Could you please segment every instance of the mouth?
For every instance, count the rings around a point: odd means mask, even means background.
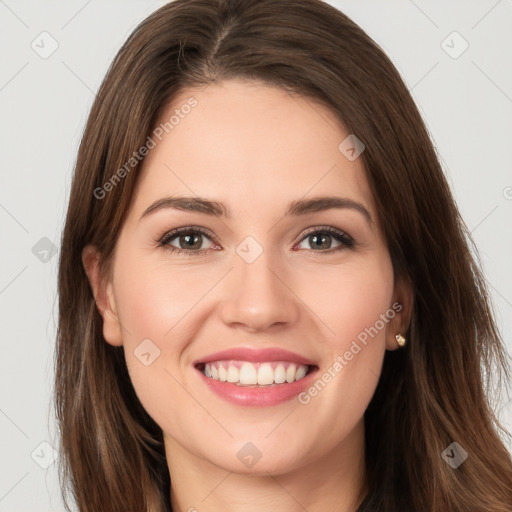
[[[279,361],[257,362],[238,360],[218,360],[220,361],[201,362],[194,365],[196,369],[209,379],[235,385],[240,387],[261,388],[265,388],[279,386],[285,386],[301,380],[318,370],[318,366],[301,364],[289,361]]]
[[[311,360],[305,356],[279,347],[256,348],[247,346],[237,346],[204,356],[192,363],[200,380],[206,385],[210,392],[216,395],[221,399],[237,406],[256,407],[271,407],[287,402],[299,396],[308,387],[312,385],[319,367]]]

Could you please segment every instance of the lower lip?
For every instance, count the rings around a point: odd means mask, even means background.
[[[274,406],[292,399],[305,390],[311,383],[319,367],[314,367],[306,376],[292,383],[275,384],[268,386],[240,386],[232,383],[216,380],[207,376],[200,370],[196,368],[203,380],[209,388],[219,396],[229,402],[237,405],[253,407],[267,407]]]

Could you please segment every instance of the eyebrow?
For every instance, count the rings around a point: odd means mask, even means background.
[[[193,197],[175,196],[160,199],[151,204],[141,215],[140,220],[147,216],[160,210],[170,208],[185,211],[195,212],[228,219],[232,218],[229,208],[221,202],[214,201],[199,197]],[[360,213],[367,220],[370,225],[373,225],[374,221],[368,209],[362,204],[351,199],[335,196],[322,196],[305,200],[305,199],[296,200],[288,204],[285,216],[300,216],[332,209],[350,209]]]

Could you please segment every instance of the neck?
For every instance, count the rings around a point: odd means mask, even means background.
[[[364,457],[364,423],[363,418],[334,450],[315,458],[313,453],[306,463],[290,471],[264,475],[239,474],[222,468],[189,452],[174,439],[164,436],[166,453],[171,479],[171,502],[173,512],[259,512],[263,510],[278,510],[282,512],[296,512],[302,510],[317,512],[328,510],[339,512],[355,512],[362,501],[367,490]]]

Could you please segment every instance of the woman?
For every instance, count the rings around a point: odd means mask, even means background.
[[[494,323],[484,280],[468,246],[470,241],[417,108],[393,65],[376,44],[342,13],[318,0],[177,0],[156,11],[134,31],[116,57],[94,103],[79,151],[62,242],[59,278],[60,314],[57,346],[56,403],[62,438],[62,469],[80,511],[172,511],[334,510],[342,512],[463,511],[510,512],[512,502],[512,461],[497,430],[502,429],[489,404],[485,379],[492,372],[509,377],[504,348]]]

